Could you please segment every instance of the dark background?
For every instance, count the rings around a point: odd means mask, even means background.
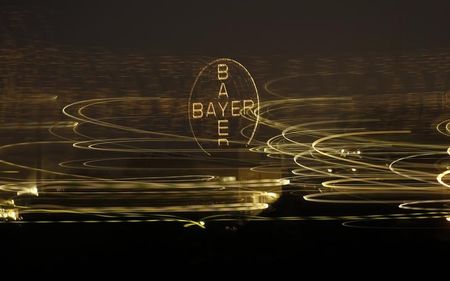
[[[209,55],[224,55],[236,53],[252,55],[257,54],[283,54],[352,52],[363,53],[370,51],[395,52],[425,48],[445,48],[450,46],[450,20],[449,15],[450,5],[448,1],[267,1],[238,1],[234,0],[222,1],[83,1],[21,1],[1,1],[2,6],[26,7],[31,12],[39,12],[45,14],[47,27],[41,25],[41,29],[51,29],[43,40],[64,44],[91,46],[137,48],[156,53],[175,54],[183,53]]]
[[[233,1],[160,1],[132,2],[86,1],[73,6],[64,4],[65,12],[55,17],[58,24],[56,40],[73,43],[83,43],[95,45],[120,46],[146,48],[162,52],[209,52],[222,54],[234,52],[252,54],[267,54],[309,52],[335,52],[339,51],[354,52],[440,47],[447,47],[450,43],[449,1],[403,1]]]

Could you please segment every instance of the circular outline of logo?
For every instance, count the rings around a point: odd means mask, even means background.
[[[209,63],[201,69],[196,78],[191,88],[188,101],[188,117],[190,128],[196,142],[202,151],[211,157],[211,153],[207,152],[200,143],[195,133],[192,125],[191,116],[191,101],[193,92],[199,79],[202,75],[205,70],[214,64],[222,61],[229,62],[233,63],[241,67],[248,76],[254,88],[256,94],[256,98],[257,102],[255,110],[256,114],[256,119],[252,133],[246,145],[247,146],[250,144],[256,132],[257,127],[259,122],[259,93],[253,78],[248,70],[240,63],[235,60],[227,58],[219,58]]]

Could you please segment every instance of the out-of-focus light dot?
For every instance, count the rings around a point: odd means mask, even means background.
[[[286,185],[290,184],[290,179],[281,179],[279,184],[282,185]]]
[[[267,196],[273,198],[278,198],[278,194],[277,194],[273,192],[267,192]]]
[[[224,176],[226,177],[221,177],[218,179],[222,182],[231,182],[236,181],[236,177],[232,176]]]
[[[352,173],[353,172],[356,172],[358,170],[355,168],[351,168]]]
[[[333,170],[329,168],[329,169],[326,170],[330,173],[334,172],[333,171]]]

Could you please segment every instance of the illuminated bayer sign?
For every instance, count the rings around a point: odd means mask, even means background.
[[[243,65],[232,59],[221,58],[213,61],[204,67],[197,76],[191,90],[188,105],[189,121],[193,135],[200,148],[209,155],[215,152],[228,151],[234,151],[240,148],[246,147],[253,139],[258,123],[259,96],[255,83],[249,72]]]

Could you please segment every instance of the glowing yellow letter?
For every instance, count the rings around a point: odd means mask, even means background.
[[[218,102],[220,109],[221,107],[222,117],[225,117],[225,110],[228,104],[228,102],[224,102],[226,103],[223,105],[219,102]]]
[[[202,118],[203,116],[203,107],[202,103],[192,103],[192,117],[195,119]]]
[[[222,120],[218,120],[218,135],[221,136],[228,136],[228,120],[224,119]]]
[[[244,103],[243,108],[243,114],[247,114],[246,111],[247,109],[251,110],[254,106],[254,104],[253,100],[244,100],[243,105]],[[248,104],[250,105],[247,105]]]
[[[227,90],[225,85],[226,84],[222,82],[220,86],[218,97],[220,98],[222,96],[226,96],[227,99],[228,97],[228,95]]]
[[[217,66],[218,80],[226,80],[228,77],[228,66],[225,64],[218,64]]]
[[[221,143],[224,142],[225,142],[228,147],[229,145],[229,144],[228,140],[224,138],[220,138],[219,140],[218,138],[218,146],[221,146]]]
[[[206,117],[208,117],[210,115],[214,115],[216,118],[216,114],[215,109],[213,103],[214,102],[209,102],[208,109],[207,107]]]
[[[236,101],[232,101],[231,106],[231,112],[232,116],[237,116],[241,115],[239,113],[240,106],[239,108],[240,101],[234,100]],[[238,110],[237,111],[237,112],[234,111]]]

